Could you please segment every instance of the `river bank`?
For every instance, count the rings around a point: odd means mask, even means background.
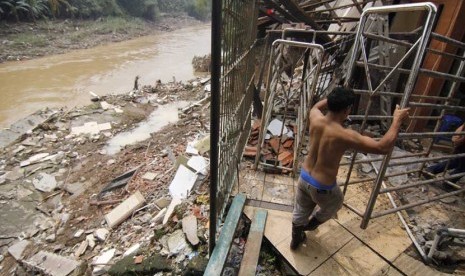
[[[169,14],[161,15],[158,21],[154,22],[131,18],[124,18],[120,17],[116,18],[111,17],[94,20],[79,20],[75,19],[61,20],[47,20],[28,23],[20,22],[21,23],[4,22],[0,23],[0,62],[27,60],[47,56],[61,54],[78,49],[86,49],[101,45],[128,40],[138,37],[157,34],[164,32],[168,32],[179,29],[183,27],[200,25],[205,23],[181,13],[179,14]]]

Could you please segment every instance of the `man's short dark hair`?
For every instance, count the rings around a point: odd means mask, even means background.
[[[327,97],[328,109],[333,112],[339,112],[344,110],[354,104],[355,99],[355,95],[352,89],[340,87],[336,87]]]

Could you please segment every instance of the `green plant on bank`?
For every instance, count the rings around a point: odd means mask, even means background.
[[[207,0],[0,0],[0,20],[33,21],[40,18],[67,18],[94,19],[109,16],[116,16],[121,17],[128,16],[137,17],[153,21],[158,19],[161,13],[172,13],[185,12],[198,19],[205,20],[210,18],[211,8],[211,1]]]
[[[47,0],[27,0],[28,6],[29,4],[28,10],[28,14],[33,21],[37,20],[35,19],[45,18],[50,14],[50,10],[47,4]]]
[[[41,35],[37,35],[31,32],[32,33],[20,33],[13,36],[9,38],[13,42],[15,47],[21,48],[34,47],[43,47],[48,45],[49,43],[48,39],[45,36]]]
[[[8,15],[12,15],[19,23],[20,19],[20,14],[23,13],[27,13],[29,9],[29,7],[28,3],[24,0],[2,0],[0,3],[0,7],[5,7],[2,9],[2,13],[6,13]]]

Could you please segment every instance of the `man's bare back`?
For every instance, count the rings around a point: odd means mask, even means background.
[[[336,182],[336,178],[342,156],[346,150],[353,149],[363,152],[384,154],[389,152],[394,145],[402,121],[408,117],[408,109],[401,109],[397,107],[394,113],[392,125],[387,132],[380,140],[376,140],[349,129],[343,128],[343,123],[351,111],[351,107],[355,100],[355,93],[350,89],[337,87],[328,95],[328,99],[321,100],[310,110],[310,135],[309,152],[303,164],[295,197],[292,224],[292,237],[290,248],[294,251],[305,239],[304,231],[312,231],[336,214],[342,206],[343,200],[343,194]],[[327,110],[326,115],[322,112]],[[313,210],[318,206],[315,213]]]
[[[350,109],[342,113],[329,112],[324,116],[322,110],[327,108],[327,100],[322,100],[313,107],[310,112],[310,135],[309,152],[303,164],[303,169],[306,171],[321,184],[329,186],[335,184],[340,161],[345,151],[349,149],[353,149],[360,150],[364,152],[384,154],[388,152],[393,146],[399,129],[402,122],[408,115],[408,109],[401,109],[397,108],[394,113],[394,118],[391,127],[384,137],[378,141],[366,136],[364,136],[355,131],[349,129],[345,129],[342,125],[343,121],[347,118]]]

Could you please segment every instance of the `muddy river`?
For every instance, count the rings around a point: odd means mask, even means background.
[[[203,25],[179,30],[154,36],[149,36],[90,49],[78,50],[66,54],[47,57],[28,61],[8,62],[0,65],[0,127],[5,128],[15,121],[45,107],[64,107],[69,108],[89,104],[90,91],[99,95],[128,92],[133,88],[135,76],[140,76],[139,84],[153,84],[159,79],[165,82],[173,80],[188,80],[195,76],[192,67],[191,62],[194,55],[204,55],[210,52],[210,25]]]

